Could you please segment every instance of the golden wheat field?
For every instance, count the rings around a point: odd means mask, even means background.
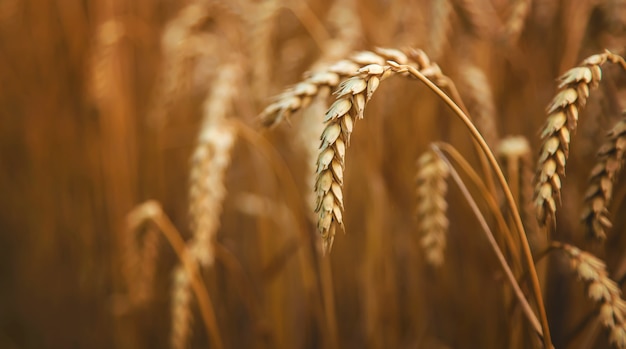
[[[383,348],[431,349],[552,348],[561,349],[626,348],[626,237],[626,185],[622,171],[626,145],[626,0],[185,0],[63,0],[0,0],[0,348],[228,349]]]

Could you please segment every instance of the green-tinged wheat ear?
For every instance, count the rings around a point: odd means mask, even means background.
[[[449,174],[449,170],[447,164],[432,151],[427,151],[418,158],[416,181],[417,206],[416,211],[420,236],[420,243],[425,255],[426,261],[433,266],[440,266],[444,261],[444,253],[446,245],[446,236],[449,224],[447,213],[447,202],[445,198],[447,190],[447,178]]]
[[[626,303],[621,297],[620,287],[612,280],[608,276],[606,269],[605,263],[596,257],[573,246],[562,243],[553,243],[553,245],[565,251],[570,261],[570,267],[577,275],[580,280],[585,283],[587,290],[587,294],[590,299],[597,303],[599,309],[598,316],[599,320],[609,331],[609,341],[617,347],[621,349],[626,348],[626,325],[625,321],[626,311]]]
[[[602,240],[606,239],[606,230],[612,229],[612,224],[608,216],[609,215],[608,206],[610,205],[613,195],[613,188],[623,165],[626,148],[626,119],[621,119],[616,123],[608,134],[608,139],[601,147],[597,155],[597,162],[591,172],[588,188],[585,197],[583,212],[581,219],[587,228],[589,236]]]
[[[584,60],[581,65],[568,71],[560,77],[559,90],[547,109],[548,117],[541,133],[542,143],[536,172],[534,201],[537,212],[537,217],[541,225],[550,225],[554,228],[556,224],[556,214],[557,204],[560,204],[562,179],[565,174],[565,168],[569,153],[569,148],[571,137],[576,130],[579,112],[585,105],[591,89],[595,88],[601,80],[602,72],[600,66],[608,61],[625,66],[623,58],[607,51],[605,53],[593,55]]]

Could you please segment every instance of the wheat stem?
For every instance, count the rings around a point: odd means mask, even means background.
[[[223,349],[223,344],[217,323],[212,302],[205,286],[202,282],[198,266],[192,255],[188,252],[184,241],[176,228],[167,216],[162,210],[161,206],[156,201],[147,201],[134,209],[130,214],[138,214],[135,212],[143,212],[142,215],[147,219],[152,220],[162,233],[180,260],[189,280],[193,291],[196,297],[200,308],[200,312],[205,324],[207,332],[213,345],[219,349]]]
[[[543,337],[545,349],[552,349],[552,343],[542,293],[529,244],[525,234],[519,211],[501,169],[498,164],[496,159],[489,147],[469,118],[443,91],[420,72],[413,67],[405,65],[400,65],[390,62],[393,69],[399,72],[405,71],[416,77],[438,95],[450,107],[466,126],[474,139],[479,145],[487,157],[489,162],[496,174],[497,179],[503,190],[507,202],[513,214],[516,227],[521,242],[526,264],[527,264],[531,278],[531,282],[534,295],[537,305],[544,335]]]
[[[458,173],[452,165],[449,160],[437,145],[433,144],[430,148],[446,163],[452,177],[458,186],[480,224],[502,268],[505,273],[522,308],[529,321],[539,336],[542,336],[542,329],[538,319],[532,310],[528,302],[514,276],[501,250],[498,245],[492,232],[477,204]]]

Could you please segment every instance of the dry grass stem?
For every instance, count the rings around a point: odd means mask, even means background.
[[[622,299],[620,288],[614,281],[609,278],[604,262],[587,252],[582,251],[576,247],[564,243],[554,242],[553,246],[563,250],[567,255],[570,260],[570,266],[577,274],[580,280],[586,284],[588,297],[598,304],[599,311],[598,318],[603,325],[609,330],[609,341],[618,348],[626,348],[626,325],[625,321],[626,309],[626,302]]]
[[[588,188],[585,197],[582,219],[587,228],[589,235],[602,240],[606,239],[606,230],[612,229],[612,223],[608,216],[609,212],[608,208],[611,202],[613,195],[613,188],[615,183],[619,176],[624,160],[624,156],[626,149],[626,119],[621,119],[616,123],[608,134],[608,139],[601,147],[597,155],[598,159],[596,164],[592,169]]]
[[[442,99],[447,105],[463,123],[471,134],[474,140],[486,157],[489,164],[494,171],[497,179],[503,190],[507,204],[512,212],[513,221],[520,240],[525,262],[529,270],[529,274],[535,299],[536,300],[542,327],[544,346],[548,348],[552,347],[552,343],[550,331],[542,294],[541,287],[530,248],[516,203],[500,167],[493,153],[478,130],[472,122],[467,114],[447,95],[434,83],[422,73],[413,67],[392,62],[388,62],[393,70],[402,73],[407,72],[412,76],[417,78]]]
[[[493,250],[496,255],[501,266],[506,275],[509,282],[513,289],[514,293],[524,312],[534,329],[539,336],[543,336],[541,325],[535,314],[529,304],[505,258],[495,239],[494,235],[486,221],[476,202],[456,170],[437,145],[431,145],[432,152],[443,164],[461,190],[464,197],[467,201],[480,224]]]
[[[562,75],[558,86],[559,90],[547,109],[548,117],[541,134],[542,144],[536,172],[534,202],[537,211],[536,214],[540,224],[544,226],[548,225],[554,228],[556,224],[556,210],[561,198],[562,178],[565,174],[565,167],[569,152],[569,147],[571,136],[576,130],[579,113],[580,109],[585,106],[590,90],[596,87],[600,81],[602,76],[601,65],[608,61],[625,66],[623,58],[607,51],[605,53],[593,55],[584,60],[581,65],[568,71]]]
[[[416,211],[420,236],[420,243],[425,254],[425,258],[428,263],[436,267],[440,266],[444,261],[444,253],[446,245],[446,236],[449,224],[447,213],[447,202],[445,197],[447,190],[447,178],[449,173],[448,165],[438,156],[431,149],[422,154],[417,161],[418,168],[416,179],[417,208]]]

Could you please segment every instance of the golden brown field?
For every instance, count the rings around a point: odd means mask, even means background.
[[[626,348],[626,305],[622,293],[626,279],[626,190],[621,169],[626,153],[626,1],[616,0],[362,0],[272,0],[104,1],[0,0],[0,317],[0,348],[118,348],[122,349],[167,348],[434,348]]]

